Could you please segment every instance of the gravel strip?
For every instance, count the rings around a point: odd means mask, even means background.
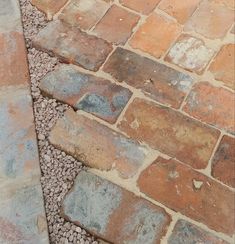
[[[47,24],[47,22],[44,14],[31,5],[29,0],[20,0],[23,21],[23,25],[27,48],[31,81],[31,91],[33,99],[33,104],[35,117],[36,129],[38,137],[40,164],[42,173],[41,182],[43,191],[49,231],[50,243],[64,243],[95,244],[99,243],[93,237],[80,228],[62,218],[59,214],[62,199],[72,186],[77,173],[83,168],[83,165],[70,156],[67,155],[63,152],[54,148],[48,141],[49,132],[59,117],[63,116],[64,112],[70,107],[68,106],[57,102],[53,99],[46,98],[42,96],[38,87],[40,79],[50,71],[59,63],[57,59],[51,57],[46,53],[39,51],[32,47],[32,39],[38,32],[42,28]]]

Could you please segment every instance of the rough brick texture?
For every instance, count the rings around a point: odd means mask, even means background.
[[[187,75],[177,71],[164,65],[146,58],[127,50],[121,48],[117,48],[106,63],[104,67],[104,71],[112,75],[117,81],[121,82],[125,82],[129,85],[141,90],[148,96],[159,102],[167,104],[173,106],[171,107],[179,108],[186,94],[190,89],[193,82],[192,78]]]
[[[70,193],[66,197],[64,201],[63,208],[64,215],[70,220],[85,228],[89,231],[110,242],[115,243],[131,243],[140,244],[147,243],[151,244],[160,243],[160,239],[165,233],[170,220],[170,218],[163,209],[160,208],[141,198],[136,197],[131,193],[91,173],[82,171],[77,176],[74,187]]]
[[[212,162],[212,176],[217,179],[223,182],[223,183],[235,188],[235,138],[234,138],[227,136],[223,136],[223,137],[217,149],[213,159]]]
[[[235,232],[234,224],[235,222],[235,217],[232,213],[234,212],[234,204],[235,194],[226,187],[220,184],[208,177],[192,169],[191,168],[172,159],[168,160],[159,157],[152,165],[142,172],[138,181],[138,185],[141,191],[142,192],[153,199],[162,203],[170,208],[207,225],[209,227],[215,230],[231,235]]]
[[[36,37],[34,41],[34,45],[38,48],[54,54],[58,56],[61,61],[63,61],[76,64],[86,69],[91,70],[98,70],[100,66],[101,66],[112,49],[111,45],[105,41],[94,36],[89,35],[79,30],[78,28],[70,26],[60,21],[53,21],[47,25],[44,29],[42,29]]]
[[[93,114],[98,117],[107,121],[111,123],[114,123],[126,105],[132,94],[128,89],[122,87],[110,82],[110,81],[77,71],[75,66],[70,65],[62,65],[54,71],[48,74],[44,77],[40,83],[40,88],[45,94],[53,97],[60,101],[65,102],[72,106],[76,109],[80,109]]]
[[[89,166],[103,170],[109,170],[113,168],[117,170],[122,177],[127,178],[133,176],[145,162],[149,162],[148,155],[149,151],[145,147],[140,145],[139,143],[126,137],[99,123],[82,115],[79,115],[69,109],[63,118],[59,119],[56,125],[50,135],[50,142],[57,147],[65,151],[66,151],[85,164]]]
[[[159,106],[141,99],[135,99],[129,106],[125,114],[123,119],[118,126],[123,131],[132,138],[148,144],[153,148],[159,150],[188,164],[195,168],[201,169],[206,167],[219,136],[219,132],[202,124],[171,109],[165,107]]]

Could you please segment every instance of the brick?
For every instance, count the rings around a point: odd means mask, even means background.
[[[231,28],[231,33],[234,34],[235,34],[235,23],[232,29]]]
[[[146,21],[137,31],[130,41],[131,47],[148,53],[156,58],[160,58],[167,50],[181,32],[181,28],[179,24],[172,20],[155,13],[148,17]]]
[[[128,39],[132,34],[133,29],[136,25],[138,22],[140,17],[139,16],[128,11],[115,5],[113,5],[107,12],[105,15],[96,26],[93,32],[100,37],[108,41],[116,44],[120,44],[124,45]]]
[[[223,46],[215,58],[213,62],[210,66],[209,71],[212,72],[216,80],[220,80],[224,82],[226,86],[231,88],[235,90],[235,69],[234,67],[235,59],[234,55],[235,51],[235,45],[233,44],[228,44]]]
[[[211,2],[223,5],[234,10],[235,8],[235,2],[232,0],[210,0]]]
[[[227,244],[229,243],[225,241],[216,236],[189,222],[181,219],[179,220],[178,220],[168,241],[168,244],[191,243],[196,243],[215,244]]]
[[[162,64],[141,56],[135,53],[118,47],[110,57],[104,66],[103,70],[108,73],[112,75],[118,82],[124,82],[131,86],[141,90],[143,92],[148,96],[155,100],[168,105],[171,105],[172,107],[179,108],[186,94],[190,90],[193,80],[189,75],[184,74]]]
[[[184,111],[185,111],[192,116],[202,121],[215,126],[219,128],[222,128],[233,134],[235,133],[235,123],[234,125],[235,117],[234,105],[235,103],[235,97],[233,93],[223,88],[215,87],[206,82],[202,82],[197,84],[196,84],[190,93],[187,99],[186,104],[184,107]]]
[[[156,6],[160,1],[161,0],[147,0],[143,1],[135,0],[120,0],[120,3],[124,6],[141,13],[146,15],[152,12]]]
[[[110,81],[91,75],[80,72],[72,65],[62,65],[54,71],[48,74],[41,80],[40,84],[40,88],[46,95],[73,106],[76,110],[80,109],[92,114],[111,123],[115,123],[115,122],[129,100],[132,94],[128,89],[122,87],[110,82]]]
[[[213,1],[210,1],[206,0],[201,3],[199,7],[194,14],[189,20],[185,26],[185,30],[188,31],[194,31],[210,39],[223,38],[232,25],[234,21],[234,11],[229,9],[225,6],[218,4]],[[204,20],[206,19],[207,21]]]
[[[104,15],[108,9],[110,5],[104,1],[102,0],[73,0],[64,8],[62,12],[59,16],[59,20],[60,19],[73,26],[76,26],[82,29],[87,30],[94,26]]]
[[[151,244],[160,243],[161,238],[163,237],[170,222],[170,216],[161,208],[156,206],[144,199],[137,197],[132,193],[116,185],[89,172],[81,171],[78,175],[75,181],[75,184],[72,190],[65,198],[63,205],[62,215],[64,216],[69,220],[83,227],[92,233],[103,239],[113,243],[133,243],[138,244],[147,243]]]
[[[142,172],[138,180],[138,185],[142,193],[151,198],[178,212],[206,225],[212,229],[232,236],[234,229],[235,218],[233,214],[234,212],[234,204],[235,194],[226,187],[219,183],[187,166],[172,159],[168,160],[159,157],[155,162]]]
[[[168,53],[165,59],[167,61],[175,64],[189,71],[194,72],[200,74],[202,73],[213,56],[214,55],[214,51],[206,46],[203,40],[194,37],[186,34],[184,34],[180,36],[176,42],[172,47]]]
[[[124,178],[129,178],[136,174],[139,169],[145,162],[149,162],[148,154],[149,150],[135,141],[126,137],[103,125],[93,120],[69,110],[65,114],[63,118],[59,119],[56,125],[53,129],[50,135],[50,142],[55,146],[67,152],[88,166],[108,171],[112,169],[116,169],[120,176]]]
[[[26,52],[23,35],[17,32],[10,32],[8,33],[0,33],[0,86],[23,85],[28,84],[29,79],[27,62],[26,59]]]
[[[217,179],[221,181],[225,184],[234,188],[235,188],[235,171],[234,173],[235,165],[235,138],[234,138],[227,136],[223,136],[223,137],[217,149],[213,159],[212,162],[212,176]]]
[[[173,0],[164,0],[159,3],[158,8],[162,10],[168,14],[176,19],[179,23],[184,24],[193,13],[196,9],[201,0],[187,0],[183,1]]]
[[[195,168],[201,169],[206,167],[219,136],[219,131],[204,125],[174,110],[140,99],[135,99],[129,106],[122,120],[118,125],[119,128],[132,138],[141,142],[145,142],[151,147],[180,160],[185,163],[190,165]]]
[[[39,10],[44,12],[50,18],[60,10],[68,1],[68,0],[36,0],[31,0],[32,5],[36,6]]]
[[[42,29],[36,37],[33,42],[35,47],[42,50],[46,51],[55,55],[62,61],[75,64],[89,70],[97,71],[104,62],[109,54],[112,50],[112,45],[103,40],[94,36],[86,34],[85,32],[80,31],[77,27],[73,27],[59,21],[53,21],[48,24],[44,29]]]

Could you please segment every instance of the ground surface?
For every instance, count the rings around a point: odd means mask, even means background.
[[[234,231],[235,144],[234,47],[234,2],[229,0],[199,0],[195,1],[155,0],[142,1],[132,0],[65,0],[61,1],[47,0],[32,0],[33,8],[28,0],[21,0],[21,6],[27,47],[31,81],[31,85],[42,175],[41,180],[50,239],[50,243],[95,243],[94,239],[87,234],[85,230],[100,238],[113,243],[190,243],[233,243]],[[5,92],[7,86],[14,86],[13,71],[5,72],[2,86]],[[1,110],[6,102],[14,103],[9,89],[9,95],[5,98],[1,95]],[[6,149],[1,157],[9,169],[9,153]],[[1,70],[9,70],[6,61],[7,54],[4,52],[0,54],[4,65]],[[19,78],[21,73],[27,66],[21,67],[22,61],[15,71]],[[35,7],[46,14],[49,22]],[[3,9],[7,4],[2,0]],[[19,85],[20,78],[14,82]],[[14,92],[21,92],[13,87]],[[3,229],[8,227],[2,223]],[[2,118],[7,116],[4,112]]]

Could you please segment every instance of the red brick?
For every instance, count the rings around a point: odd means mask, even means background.
[[[158,8],[162,10],[176,19],[179,23],[184,24],[193,13],[196,9],[201,0],[186,0],[182,1],[174,0],[162,0],[158,6]]]
[[[208,127],[180,113],[169,108],[163,107],[141,99],[135,99],[129,106],[124,116],[123,120],[119,123],[118,127],[133,139],[149,144],[151,147],[178,159],[195,168],[201,169],[206,167],[219,136],[219,131]]]
[[[112,49],[112,45],[103,40],[94,36],[86,34],[85,32],[80,31],[77,27],[73,27],[59,21],[53,21],[47,25],[44,29],[42,29],[36,37],[33,42],[35,47],[56,55],[60,60],[65,62],[70,63],[76,64],[86,69],[96,71],[103,64]]]
[[[215,58],[209,69],[210,72],[212,72],[216,80],[220,80],[224,82],[226,86],[227,86],[235,90],[235,65],[234,67],[235,61],[235,45],[233,44],[228,44],[223,46]]]
[[[235,99],[234,93],[231,92],[223,88],[215,87],[206,82],[202,82],[197,84],[196,84],[190,93],[187,99],[186,104],[184,107],[184,111],[196,118],[202,121],[215,126],[219,128],[222,128],[226,130],[231,133],[235,133],[235,113],[234,109]]]
[[[221,184],[181,163],[178,162],[172,159],[168,160],[159,157],[152,165],[142,172],[138,180],[138,185],[141,191],[149,197],[161,203],[170,208],[206,225],[211,229],[222,232],[229,235],[233,234],[235,229],[234,226],[235,221],[234,210],[234,202],[235,196],[234,192]]]
[[[158,14],[155,13],[148,17],[145,23],[140,27],[132,38],[130,44],[133,48],[142,50],[159,59],[167,50],[180,33],[181,29],[180,25],[174,21]]]
[[[147,0],[143,1],[135,0],[120,0],[120,3],[125,6],[131,9],[141,13],[144,14],[148,14],[153,11],[156,6],[160,1],[161,0]]]
[[[128,11],[122,8],[115,5],[113,5],[108,11],[98,24],[96,26],[93,32],[96,34],[100,37],[110,42],[117,44],[125,44],[128,39],[131,35],[134,27],[135,27],[138,22],[140,17],[139,16]]]
[[[164,65],[147,58],[141,56],[135,53],[121,48],[117,48],[106,63],[104,67],[104,71],[110,74],[119,82],[125,82],[129,85],[141,90],[148,96],[155,100],[172,106],[172,107],[179,108],[186,94],[191,88],[193,80],[190,76],[182,73]]]
[[[195,31],[200,34],[208,38],[214,39],[219,38],[223,38],[232,25],[234,21],[234,11],[229,9],[225,6],[218,4],[213,1],[206,0],[201,3],[199,7],[193,15],[189,20],[186,25],[185,28],[186,31]]]
[[[223,136],[223,137],[220,143],[212,161],[212,176],[217,179],[221,181],[225,184],[227,185],[235,188],[235,138],[234,138],[227,136]]]

